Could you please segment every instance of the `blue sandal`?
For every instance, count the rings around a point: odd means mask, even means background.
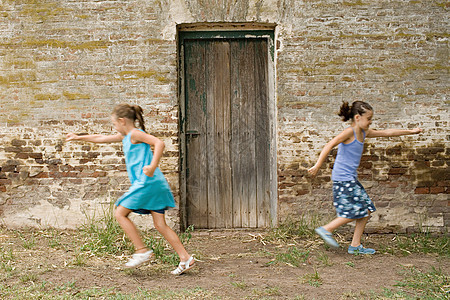
[[[315,229],[315,232],[323,239],[325,243],[334,248],[339,248],[339,244],[336,241],[332,236],[332,233],[331,233],[323,228],[324,227],[320,227]]]
[[[358,247],[349,246],[348,251],[349,254],[356,254],[354,255],[361,254],[374,254],[376,251],[374,249],[368,248],[364,248],[361,243]]]

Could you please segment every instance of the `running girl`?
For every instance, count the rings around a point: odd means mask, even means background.
[[[158,167],[165,145],[163,141],[145,132],[142,107],[136,105],[120,104],[113,111],[111,119],[115,129],[118,133],[114,135],[77,135],[73,133],[67,134],[66,141],[77,140],[96,143],[103,143],[122,142],[128,175],[132,185],[126,193],[116,201],[115,217],[120,225],[132,242],[135,248],[135,252],[126,264],[126,267],[136,267],[150,260],[153,255],[153,251],[148,249],[144,243],[135,225],[128,217],[131,212],[142,214],[151,214],[156,228],[170,244],[180,257],[180,264],[171,274],[178,275],[193,267],[195,261],[193,257],[188,254],[176,233],[165,222],[165,210],[175,206],[174,199],[167,181]],[[141,129],[136,129],[136,120],[139,125]],[[153,154],[150,145],[155,149]]]
[[[338,150],[332,172],[334,206],[337,212],[337,218],[325,225],[315,229],[316,233],[330,246],[337,248],[339,245],[333,237],[332,232],[339,227],[352,221],[356,221],[355,230],[351,244],[348,249],[348,253],[353,254],[357,253],[364,254],[375,254],[375,249],[365,248],[361,245],[361,238],[370,214],[376,210],[374,205],[363,187],[359,182],[357,178],[357,169],[360,163],[365,138],[382,137],[388,137],[417,134],[423,131],[419,128],[408,130],[396,129],[378,130],[368,129],[372,122],[373,114],[373,109],[368,103],[361,101],[354,101],[350,107],[347,101],[343,103],[338,114],[345,121],[351,120],[351,125],[325,145],[319,156],[317,163],[311,168],[308,171],[312,177],[316,176],[318,172],[331,150],[338,144]]]

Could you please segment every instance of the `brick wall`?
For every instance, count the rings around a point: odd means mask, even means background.
[[[342,100],[366,100],[375,108],[374,128],[425,128],[425,133],[419,136],[368,140],[361,165],[360,178],[378,208],[367,228],[373,231],[394,231],[417,230],[422,225],[434,231],[448,230],[450,219],[448,193],[449,189],[448,36],[448,3],[441,1],[293,1],[216,1],[212,2],[175,0],[156,1],[62,1],[2,0],[0,4],[0,200],[0,217],[7,226],[42,226],[75,227],[91,215],[101,216],[102,207],[114,200],[129,187],[120,145],[100,145],[63,142],[66,132],[113,133],[108,116],[117,102],[139,103],[144,109],[148,130],[166,142],[166,151],[161,166],[179,202],[179,169],[176,24],[196,22],[257,22],[277,24],[276,83],[278,142],[278,218],[281,222],[290,214],[312,212],[332,214],[330,180],[332,155],[317,180],[306,177],[306,170],[315,162],[322,147],[345,127],[335,114]],[[178,210],[170,213],[171,224],[178,223]]]

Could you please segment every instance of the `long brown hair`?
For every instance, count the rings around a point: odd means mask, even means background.
[[[113,113],[117,118],[126,118],[131,120],[134,122],[138,121],[140,129],[141,128],[145,133],[145,128],[143,116],[143,110],[140,106],[127,104],[123,103],[125,104],[119,104],[114,108]]]
[[[341,116],[343,121],[346,121],[354,118],[355,115],[361,115],[368,111],[373,111],[373,109],[368,103],[361,101],[357,101],[353,102],[351,106],[349,106],[349,103],[345,101],[341,106],[338,115]]]

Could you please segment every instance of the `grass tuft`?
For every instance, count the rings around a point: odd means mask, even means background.
[[[114,255],[124,253],[133,253],[134,249],[132,244],[127,239],[122,229],[114,217],[114,207],[110,206],[108,210],[104,211],[104,215],[100,219],[88,218],[87,224],[82,225],[80,230],[84,238],[84,242],[80,249],[81,252],[90,252],[95,255],[109,254]],[[174,252],[166,241],[154,230],[149,230],[142,233],[144,242],[148,247],[152,249],[157,259],[164,263],[172,265],[178,265],[179,261],[178,255]],[[189,226],[185,231],[179,235],[181,242],[185,245],[189,242],[192,237],[192,233],[194,230],[194,226]],[[79,254],[75,262],[76,265],[84,265],[85,257]]]
[[[292,266],[299,267],[300,267],[301,264],[306,262],[309,257],[310,253],[310,251],[309,250],[303,251],[295,247],[290,247],[286,253],[280,253],[276,254],[274,262],[280,262],[285,263]]]
[[[407,256],[413,253],[430,254],[436,254],[440,256],[446,257],[450,257],[450,237],[447,235],[436,236],[429,233],[418,233],[420,234],[402,235],[398,234],[392,239],[392,243],[388,245],[380,245],[380,251],[385,253],[396,254]]]
[[[404,279],[395,285],[400,288],[400,291],[396,291],[389,289],[385,289],[384,295],[396,299],[399,297],[406,299],[449,299],[450,291],[450,283],[449,276],[444,273],[441,269],[432,268],[430,272],[423,272],[414,267],[412,268],[405,268],[403,272]]]
[[[319,274],[317,270],[314,270],[314,273],[304,275],[303,278],[303,283],[308,283],[310,286],[317,287],[321,286],[323,283],[323,281]]]
[[[298,219],[294,220],[290,218],[281,224],[277,228],[273,228],[266,238],[269,241],[274,241],[278,240],[281,241],[285,241],[295,239],[306,239],[313,238],[315,235],[314,229],[321,225],[321,218],[316,215],[307,216],[303,215]]]

